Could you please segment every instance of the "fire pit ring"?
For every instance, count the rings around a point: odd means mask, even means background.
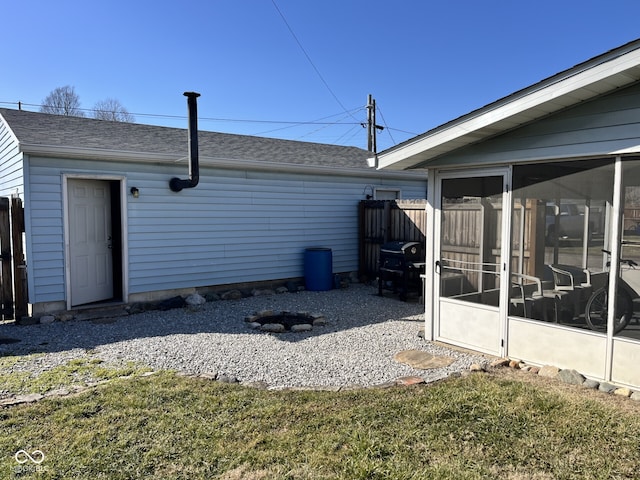
[[[271,333],[300,332],[310,331],[315,327],[327,325],[327,321],[324,315],[315,313],[283,311],[277,312],[270,310],[264,310],[245,317],[245,321],[251,329]]]

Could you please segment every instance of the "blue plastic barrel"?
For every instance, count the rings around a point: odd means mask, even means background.
[[[305,289],[312,291],[324,291],[331,290],[333,284],[332,263],[332,250],[329,248],[318,247],[314,248],[307,248],[304,253],[304,267]]]

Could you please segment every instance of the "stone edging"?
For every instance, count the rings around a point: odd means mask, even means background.
[[[500,358],[491,362],[490,367],[496,368],[501,367],[507,367],[529,373],[536,374],[542,377],[555,378],[567,384],[580,386],[619,396],[629,398],[635,401],[640,401],[640,392],[629,389],[631,388],[617,386],[606,382],[601,382],[587,378],[575,370],[571,369],[561,369],[557,367],[548,365],[541,367],[528,365],[518,360],[513,360],[506,358]]]
[[[591,389],[596,389],[604,393],[615,395],[636,401],[640,401],[640,391],[634,391],[628,388],[588,379],[575,370],[569,369],[562,369],[552,366],[546,366],[540,367],[528,365],[518,360],[513,360],[506,358],[499,358],[486,365],[472,364],[468,370],[451,374],[451,377],[487,372],[488,368],[495,369],[505,367],[530,373],[549,378],[555,378],[567,384],[580,386]],[[0,400],[0,408],[29,403],[33,403],[45,398],[56,397],[70,397],[78,395],[88,390],[115,380],[142,377],[146,377],[160,373],[159,371],[149,371],[136,375],[128,375],[106,380],[52,390],[43,394],[34,393],[14,395]],[[392,381],[370,386],[351,385],[347,386],[321,386],[284,387],[277,390],[286,391],[329,391],[334,392],[364,389],[379,389],[403,386],[423,385],[427,384],[426,380],[419,376],[408,376],[398,378]],[[184,372],[177,372],[178,376],[203,379],[238,385],[267,391],[270,387],[266,382],[258,381],[243,382],[232,376],[210,372],[195,374]]]

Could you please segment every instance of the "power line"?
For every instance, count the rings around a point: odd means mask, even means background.
[[[406,130],[398,129],[390,127],[386,127],[390,130],[396,131],[397,132],[404,133],[410,135],[415,136],[419,135],[419,133],[407,131]]]
[[[284,15],[274,0],[272,0],[273,5],[279,14],[289,31],[311,65],[322,82],[333,97],[343,110],[348,113],[348,111],[330,87],[318,69],[294,32],[292,28],[287,21]],[[355,119],[353,115],[349,114]]]
[[[338,122],[320,121],[343,113],[322,117],[321,119],[310,121],[274,120],[240,119],[212,117],[199,117],[199,121],[212,121],[219,122],[242,123],[273,124],[285,124],[293,126],[312,125],[351,125],[360,124],[360,122]],[[183,120],[188,117],[185,115],[178,115],[160,114],[133,112],[128,112],[135,116],[163,119],[174,119]],[[0,105],[9,105],[25,107],[34,107],[39,108],[43,106],[42,104],[36,104],[21,102],[4,102],[0,101]],[[95,112],[95,109],[79,108],[78,110],[87,113]],[[351,115],[351,113],[361,109],[361,107],[357,107],[347,114]]]
[[[377,108],[378,112],[379,112],[382,119],[382,121],[385,127],[389,132],[389,135],[393,144],[395,145],[396,143],[395,139],[393,137],[390,132],[385,119],[380,108]]]
[[[342,114],[335,114],[330,116],[322,117],[314,121],[301,123],[302,122],[292,123],[283,127],[261,132],[256,133],[256,135],[261,135],[292,128],[299,126],[306,125],[323,125],[327,126],[338,125],[355,125],[360,123],[348,122],[340,122],[347,116],[344,116],[333,122],[322,122],[323,120],[337,116]],[[362,110],[362,107],[353,108],[350,112],[346,112],[348,116],[353,116],[352,114],[357,111]]]
[[[343,134],[335,140],[336,145],[342,141],[343,146],[345,144],[361,132],[358,128],[358,126],[353,126]],[[348,136],[349,134],[348,138],[344,138]]]
[[[317,133],[324,129],[329,128],[327,127],[340,124],[344,125],[344,123],[339,123],[339,121],[336,121],[336,122],[330,125],[323,125],[318,128],[307,133],[297,138],[299,139],[304,138],[306,137]],[[346,115],[345,117],[342,118],[346,118]],[[354,125],[356,124],[351,124]]]
[[[351,140],[357,133],[356,127],[363,125],[362,121],[349,122],[343,121],[349,116],[355,119],[354,114],[365,109],[361,106],[347,111],[319,118],[315,120],[307,121],[273,120],[240,119],[230,118],[206,117],[199,117],[199,121],[204,121],[272,125],[284,125],[281,127],[259,132],[253,134],[258,136],[292,128],[308,126],[317,126],[321,127],[299,137],[301,138],[316,134],[322,130],[334,126],[351,126],[346,131],[337,137],[334,141],[335,144]],[[177,115],[146,113],[140,113],[130,112],[136,117],[174,120],[178,120],[182,121],[188,118],[186,115]],[[33,103],[0,101],[0,106],[34,109],[38,109],[43,105]],[[387,126],[383,116],[383,123],[385,123],[385,129],[403,133],[413,136],[418,135],[415,133],[393,128]],[[79,109],[84,112],[93,112],[93,109]],[[392,142],[395,146],[396,140],[390,135]],[[332,121],[327,121],[334,117],[340,117]]]

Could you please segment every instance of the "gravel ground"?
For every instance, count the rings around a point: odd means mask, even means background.
[[[442,347],[424,340],[417,335],[422,326],[424,305],[416,303],[406,303],[390,297],[379,297],[374,286],[352,285],[346,289],[318,292],[289,293],[207,303],[197,312],[181,309],[166,311],[153,311],[121,317],[110,323],[87,321],[57,322],[45,325],[21,326],[6,322],[0,325],[0,339],[16,339],[21,341],[13,343],[0,342],[0,356],[43,353],[16,368],[37,373],[67,362],[72,359],[90,355],[107,363],[119,364],[124,361],[136,361],[155,369],[171,369],[192,374],[212,373],[234,378],[241,382],[265,382],[271,388],[300,387],[369,386],[390,382],[405,376],[419,376],[430,382],[467,369],[474,363],[484,363],[488,358]],[[315,327],[311,332],[272,334],[251,330],[244,321],[245,317],[264,310],[322,313],[329,324]],[[432,354],[452,357],[456,360],[448,367],[425,370],[414,369],[393,359],[394,354],[403,350],[421,350]]]

